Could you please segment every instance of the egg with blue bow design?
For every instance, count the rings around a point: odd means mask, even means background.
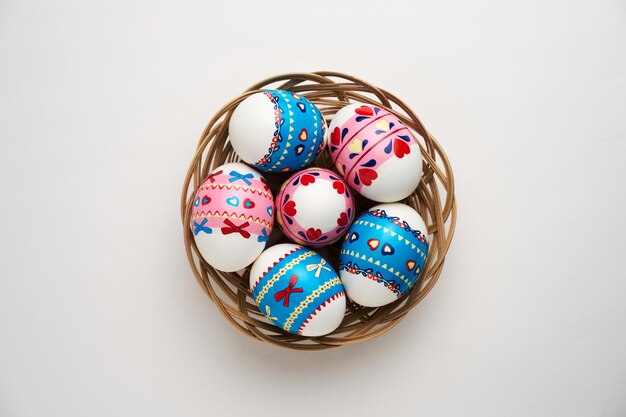
[[[248,95],[235,109],[229,121],[229,138],[235,152],[247,163],[262,171],[279,173],[295,171],[311,164],[323,149],[325,145],[326,122],[318,108],[304,96],[284,90],[265,90]]]
[[[290,333],[312,337],[325,335],[335,330],[341,323],[345,313],[346,301],[344,288],[336,272],[324,258],[314,251],[298,245],[285,243],[273,246],[265,250],[252,265],[250,273],[250,286],[252,297],[263,314],[277,326]]]
[[[216,269],[226,272],[232,272],[240,270],[251,264],[265,248],[274,223],[274,202],[270,188],[260,173],[242,163],[230,163],[215,168],[200,186],[193,201],[190,225],[198,251],[206,262]]]
[[[348,298],[359,304],[369,307],[379,307],[395,301],[410,290],[418,280],[425,266],[429,247],[426,225],[420,215],[413,208],[401,203],[390,203],[375,206],[356,219],[345,236],[341,248],[339,260],[339,273]]]

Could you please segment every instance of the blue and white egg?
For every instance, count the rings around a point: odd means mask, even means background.
[[[250,273],[250,286],[253,297],[261,312],[276,325],[288,332],[304,336],[321,336],[333,332],[341,323],[345,313],[346,301],[344,288],[336,272],[325,259],[313,250],[294,244],[279,244],[266,249],[252,265]]]
[[[419,278],[425,266],[429,247],[426,225],[421,217],[413,208],[401,203],[390,203],[375,206],[356,219],[345,236],[341,247],[339,273],[347,295],[353,301],[366,307],[379,307],[395,301],[412,288]]]
[[[245,162],[262,171],[269,172],[289,172],[298,170],[311,164],[323,149],[325,144],[326,123],[319,109],[304,96],[284,90],[267,90],[250,95],[237,106],[232,115],[229,125],[229,137],[234,150]]]

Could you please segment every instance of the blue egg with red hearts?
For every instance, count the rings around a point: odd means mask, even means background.
[[[379,307],[395,301],[412,288],[420,277],[426,263],[428,252],[427,228],[422,218],[413,208],[401,203],[390,203],[375,206],[356,219],[345,236],[341,248],[339,260],[339,273],[348,298],[359,304],[369,307]]]
[[[252,296],[262,313],[277,326],[288,332],[309,337],[321,336],[333,332],[341,323],[345,314],[346,300],[344,289],[340,279],[330,264],[315,251],[295,244],[279,244],[266,249],[258,258],[250,269],[250,287]]]
[[[298,170],[311,164],[323,149],[325,145],[326,122],[318,108],[304,96],[284,90],[267,90],[249,95],[235,108],[229,123],[229,138],[235,152],[247,163],[262,171],[269,172],[289,172]]]

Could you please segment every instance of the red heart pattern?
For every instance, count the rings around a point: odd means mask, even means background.
[[[416,262],[413,260],[408,260],[406,263],[406,264],[408,271],[412,271],[415,267],[416,266]]]
[[[314,241],[315,241],[321,237],[322,233],[320,229],[309,228],[306,232],[306,235],[309,240]]]
[[[305,174],[303,176],[302,174],[300,181],[303,186],[306,186],[315,182],[315,178],[313,175]]]
[[[283,212],[287,215],[291,217],[295,216],[297,213],[295,200],[289,200],[284,204],[283,208]]]
[[[204,205],[208,204],[211,200],[211,198],[207,196],[203,196],[202,201],[202,205]]]
[[[330,136],[331,142],[331,144],[337,146],[340,144],[341,140],[341,132],[339,127],[335,127]]]
[[[368,247],[369,245],[370,250],[376,250],[379,246],[380,244],[380,240],[376,239],[369,239],[367,242]]]
[[[370,186],[374,180],[378,177],[378,174],[374,170],[367,168],[362,168],[358,171],[359,178],[360,178],[362,183],[366,186]]]
[[[397,158],[403,158],[405,155],[410,153],[410,148],[408,144],[403,140],[399,139],[395,139],[393,145],[393,150]]]
[[[337,220],[337,224],[342,227],[347,225],[348,221],[348,217],[347,213],[343,212],[342,212]]]
[[[334,181],[333,183],[333,187],[337,192],[339,195],[344,194],[345,190],[345,186],[343,182],[339,181]]]
[[[355,108],[355,113],[359,115],[367,116],[371,116],[373,115],[373,111],[370,107],[363,105],[356,109]]]
[[[255,203],[251,200],[248,198],[246,198],[243,203],[243,207],[246,209],[251,209],[255,207]]]

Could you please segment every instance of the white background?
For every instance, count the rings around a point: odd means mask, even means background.
[[[0,417],[147,416],[315,416],[345,412],[355,416],[626,416],[626,274],[624,270],[626,194],[626,4],[622,1],[408,2],[389,1],[242,2],[113,1],[0,1]],[[333,70],[352,73],[404,98],[443,145],[455,169],[459,210],[458,228],[442,277],[432,293],[396,328],[374,341],[324,352],[302,353],[278,349],[242,336],[225,321],[197,285],[185,258],[178,208],[180,188],[199,135],[213,112],[254,82],[279,72]]]

